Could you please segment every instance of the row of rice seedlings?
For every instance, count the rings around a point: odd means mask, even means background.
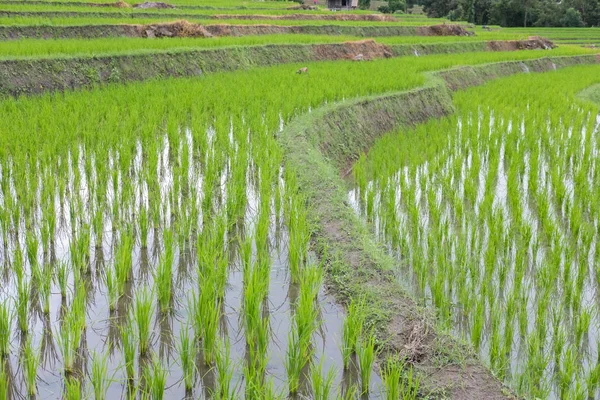
[[[379,150],[369,154],[374,160],[360,159],[355,172],[361,206],[357,207],[367,213],[381,236],[391,244],[390,248],[414,271],[418,289],[437,308],[441,323],[451,326],[465,318],[466,322],[455,328],[477,348],[486,351],[484,357],[501,377],[509,377],[511,354],[521,347],[527,358],[518,358],[519,371],[513,381],[520,392],[544,398],[557,389],[564,396],[572,396],[584,390],[593,394],[598,387],[584,385],[584,377],[593,376],[593,368],[572,368],[574,354],[592,360],[597,350],[588,351],[590,339],[597,340],[597,330],[590,321],[598,316],[597,307],[582,302],[598,284],[590,272],[596,252],[594,225],[599,221],[592,186],[597,179],[597,161],[592,158],[598,147],[598,108],[556,102],[539,94],[546,90],[563,90],[571,92],[591,79],[590,70],[585,75],[555,74],[551,83],[543,76],[533,83],[534,89],[527,92],[528,112],[524,114],[521,104],[505,100],[524,98],[510,95],[511,90],[529,88],[522,78],[513,78],[520,83],[497,91],[490,97],[489,88],[473,90],[456,100],[465,112],[462,116],[428,124],[414,131],[383,139]],[[557,385],[549,368],[573,384]],[[432,132],[456,132],[449,136],[430,136]],[[550,343],[555,356],[549,357],[546,343]],[[574,335],[565,336],[563,326],[568,326]],[[411,146],[389,142],[410,140]],[[543,119],[551,107],[554,111],[547,119]],[[367,173],[377,178],[368,183]],[[547,329],[552,316],[554,329]],[[551,290],[558,290],[558,296],[550,296]],[[462,310],[472,310],[464,318]],[[572,185],[573,176],[580,182]],[[490,112],[481,105],[494,108]]]

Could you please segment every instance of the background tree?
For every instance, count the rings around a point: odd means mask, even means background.
[[[359,0],[358,5],[359,9],[361,9],[366,10],[370,8],[370,6],[371,0]]]
[[[388,4],[387,5],[383,5],[378,8],[379,11],[383,13],[387,13],[392,14],[398,11],[406,12],[406,9],[407,5],[404,0],[388,0]]]

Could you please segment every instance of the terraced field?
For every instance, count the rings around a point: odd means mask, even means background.
[[[125,3],[38,1],[0,1],[0,399],[197,399],[421,399],[598,398],[600,394],[598,280],[600,276],[598,213],[600,58],[598,29],[482,29],[416,15],[389,16],[369,11],[310,10],[285,1],[177,0],[162,8],[137,8]]]

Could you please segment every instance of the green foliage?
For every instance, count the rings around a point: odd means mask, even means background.
[[[597,360],[584,349],[590,338],[596,336],[599,328],[591,323],[591,316],[598,313],[597,305],[584,301],[584,293],[595,285],[596,271],[589,268],[594,247],[592,237],[600,211],[596,189],[598,160],[591,155],[600,137],[588,133],[597,130],[599,107],[592,102],[575,102],[575,94],[597,82],[598,66],[581,66],[544,74],[515,76],[455,94],[456,115],[384,136],[356,165],[358,208],[367,220],[380,227],[382,238],[393,252],[402,255],[398,261],[417,295],[427,292],[427,303],[435,308],[440,323],[459,332],[489,364],[495,374],[503,378],[523,396],[545,398],[553,391],[564,397],[579,397],[586,389],[586,381],[593,387],[596,373],[591,367]],[[383,378],[389,391],[396,393],[398,372],[388,366]],[[520,349],[526,349],[526,355],[514,365],[510,361]],[[373,188],[379,200],[376,205],[371,203],[369,189]],[[468,323],[457,323],[460,314],[467,309]],[[561,92],[566,97],[558,99],[551,94]],[[578,161],[572,167],[568,166],[570,157]]]
[[[404,12],[406,9],[406,2],[403,0],[388,0],[387,5],[383,5],[377,8],[379,12],[392,14],[398,12]]]

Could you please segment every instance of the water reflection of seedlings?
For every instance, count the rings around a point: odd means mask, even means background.
[[[204,398],[209,399],[213,397],[216,389],[216,384],[215,369],[210,365],[206,365],[202,347],[198,349],[196,360],[196,367],[199,376],[201,380]]]
[[[158,309],[157,310],[156,323],[159,329],[159,357],[162,359],[169,359],[172,351],[174,347],[174,341],[172,329],[172,318],[169,312],[164,312]]]
[[[29,283],[22,279],[18,285],[17,304],[17,314],[19,327],[22,333],[26,333],[29,328],[29,310],[30,288]]]
[[[342,398],[354,398],[356,394],[357,390],[357,386],[360,384],[359,379],[359,370],[357,357],[356,353],[352,353],[349,357],[348,362],[348,366],[343,370],[342,379],[340,387],[340,394]]]
[[[13,317],[13,312],[12,312],[7,299],[4,299],[0,304],[0,358],[7,357],[10,353],[11,322]]]
[[[40,348],[34,348],[32,336],[30,334],[25,343],[21,362],[23,366],[25,380],[29,396],[35,397],[37,390],[37,372],[40,362]]]
[[[42,318],[43,328],[41,346],[42,365],[45,366],[53,365],[58,356],[57,351],[52,332],[51,321],[49,315],[46,315]]]
[[[124,324],[120,326],[123,357],[127,378],[129,382],[135,381],[135,360],[136,350],[135,333],[132,327],[133,322],[129,322]]]

